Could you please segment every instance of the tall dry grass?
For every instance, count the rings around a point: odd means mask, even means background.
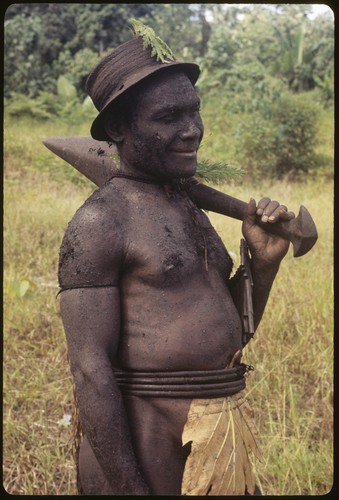
[[[70,182],[70,167],[47,151],[40,143],[45,136],[57,135],[55,124],[42,127],[28,121],[9,123],[6,127],[5,143],[4,250],[4,364],[3,376],[4,396],[3,440],[4,486],[8,493],[26,495],[75,495],[75,476],[71,450],[72,383],[68,366],[66,345],[57,300],[57,270],[58,250],[68,221],[93,189],[88,181]],[[318,227],[319,239],[313,250],[304,257],[294,259],[291,250],[283,262],[271,294],[265,315],[254,339],[245,350],[245,361],[255,367],[248,381],[248,396],[252,404],[264,459],[256,465],[259,484],[266,495],[317,495],[327,493],[332,485],[333,297],[333,183],[322,179],[298,184],[283,182],[262,182],[259,186],[224,185],[219,188],[246,201],[253,195],[256,199],[266,194],[285,202],[296,212],[302,203],[310,210]],[[210,213],[212,222],[223,238],[237,265],[241,227],[239,222]],[[80,135],[81,131],[64,130],[58,135]]]
[[[332,458],[333,366],[333,194],[331,183],[318,180],[299,184],[262,182],[258,190],[250,188],[231,188],[232,194],[246,200],[253,196],[258,200],[262,195],[268,195],[285,203],[297,213],[301,204],[307,207],[314,218],[318,231],[318,240],[315,246],[306,256],[293,258],[292,247],[282,263],[271,293],[263,319],[253,339],[244,351],[246,362],[256,367],[248,381],[248,396],[252,404],[263,451],[264,463],[257,463],[259,483],[264,493],[274,495],[306,495],[325,494],[331,489],[333,478]],[[239,223],[211,213],[210,218],[236,260],[238,255]]]

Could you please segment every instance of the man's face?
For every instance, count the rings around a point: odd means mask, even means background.
[[[203,136],[203,126],[199,111],[200,105],[200,100],[190,81],[186,75],[180,72],[170,73],[165,72],[160,74],[144,87],[138,96],[135,112],[131,124],[125,125],[123,147],[121,153],[121,158],[124,163],[138,170],[165,180],[181,177],[189,177],[195,175],[197,164],[197,151]]]

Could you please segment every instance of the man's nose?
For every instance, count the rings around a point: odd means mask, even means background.
[[[199,139],[201,140],[203,133],[203,126],[199,124],[199,125],[194,122],[187,122],[182,128],[179,133],[179,137],[183,140]]]

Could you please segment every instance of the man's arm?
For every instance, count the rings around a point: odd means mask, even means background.
[[[281,220],[290,220],[294,217],[294,213],[287,210],[285,206],[278,203],[267,198],[263,198],[259,202],[257,207],[254,200],[251,200],[246,210],[246,215],[243,222],[243,234],[249,247],[251,255],[251,269],[253,281],[253,299],[254,327],[257,328],[264,312],[271,288],[280,265],[281,261],[288,251],[289,242],[279,236],[269,233],[255,223],[258,215],[262,223],[267,224],[273,224]],[[229,201],[222,192],[198,182],[196,179],[191,179],[188,190],[188,194],[198,207],[207,210],[225,215],[229,215],[233,211]]]
[[[128,423],[121,395],[113,374],[111,362],[117,352],[120,327],[120,309],[119,288],[90,288],[70,290],[65,290],[61,295],[61,312],[68,343],[71,368],[75,383],[77,398],[82,426],[94,453],[112,489],[112,494],[119,495],[148,495],[149,491],[140,474],[131,443]]]
[[[242,227],[242,231],[251,253],[251,268],[253,283],[253,300],[254,322],[255,329],[257,328],[262,318],[272,285],[279,269],[280,263],[288,251],[289,246],[289,242],[281,237],[267,232],[256,224],[256,217],[261,216],[262,222],[267,223],[278,221],[280,217],[288,220],[295,215],[286,211],[286,207],[281,205],[277,202],[263,197],[256,206],[255,200],[251,199],[248,205],[247,213],[244,219]]]
[[[99,209],[91,207],[84,210],[80,210],[69,226],[65,235],[60,256],[59,278],[62,291],[60,301],[62,318],[67,339],[71,370],[74,378],[81,423],[86,436],[108,482],[112,489],[112,495],[150,495],[149,490],[140,473],[130,437],[129,426],[121,395],[113,374],[112,361],[117,357],[120,334],[120,293],[118,279],[121,265],[122,243],[120,234],[113,234],[106,221],[111,219]]]

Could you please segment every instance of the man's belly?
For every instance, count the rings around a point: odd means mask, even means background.
[[[129,308],[125,323],[125,329],[121,336],[119,352],[119,363],[121,368],[139,370],[196,370],[225,368],[235,352],[241,348],[241,325],[239,316],[228,290],[224,288],[217,293],[215,291],[194,289],[190,291],[167,293],[162,297],[160,291],[158,296],[149,294]]]

